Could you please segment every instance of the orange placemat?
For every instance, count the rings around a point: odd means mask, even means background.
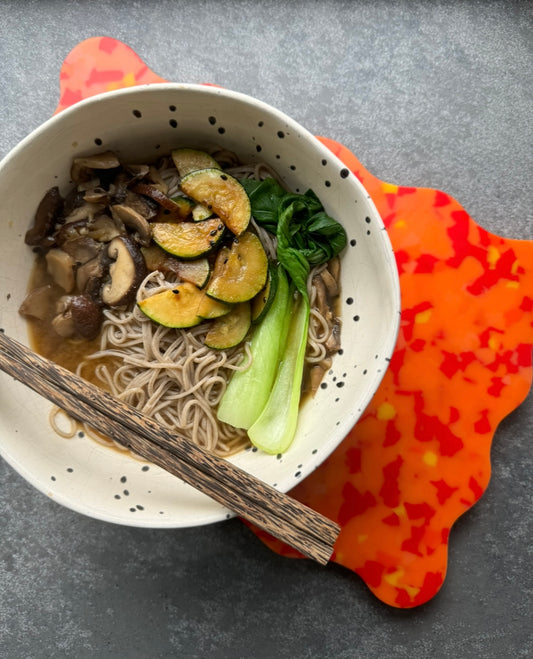
[[[340,523],[342,529],[331,560],[356,572],[381,601],[399,608],[414,607],[430,600],[440,589],[446,574],[449,531],[454,522],[482,496],[490,477],[490,446],[498,423],[524,400],[532,381],[533,313],[533,241],[508,240],[483,230],[453,198],[440,191],[399,186],[380,181],[368,172],[348,149],[328,138],[320,138],[359,178],[371,196],[385,223],[396,254],[402,297],[402,319],[397,346],[382,384],[358,423],[326,462],[290,492],[292,496]],[[57,112],[88,96],[132,85],[163,82],[126,44],[108,37],[95,37],[78,44],[65,59],[60,76],[60,97]],[[300,557],[294,550],[255,528],[254,532],[274,550],[285,556]]]

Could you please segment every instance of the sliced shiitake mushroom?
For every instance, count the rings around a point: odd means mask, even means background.
[[[104,211],[105,207],[104,203],[90,203],[85,201],[80,205],[75,207],[64,219],[65,224],[82,221],[92,220],[93,219]]]
[[[58,246],[61,247],[68,241],[76,240],[81,237],[87,235],[88,219],[81,219],[81,220],[70,222],[61,226],[56,230],[55,239]]]
[[[74,288],[74,271],[75,261],[71,256],[61,249],[53,248],[47,252],[45,257],[47,266],[47,270],[52,278],[65,292],[70,293]]]
[[[340,337],[341,331],[341,326],[339,318],[334,318],[332,324],[330,333],[328,338],[325,343],[326,348],[330,354],[336,352],[340,349],[341,345]]]
[[[166,181],[162,177],[158,169],[154,166],[150,166],[149,171],[149,177],[154,186],[159,190],[165,195],[169,194],[168,193],[168,185]]]
[[[74,158],[71,168],[71,178],[73,182],[77,184],[90,180],[93,176],[93,170],[105,170],[114,169],[120,167],[120,163],[115,153],[110,150],[105,152],[82,157]]]
[[[108,255],[112,262],[109,269],[109,281],[102,287],[102,301],[109,306],[122,306],[128,304],[134,300],[138,287],[146,275],[146,266],[141,252],[131,237],[120,236],[113,239],[109,244],[107,251]]]
[[[56,303],[55,314],[51,324],[55,332],[61,337],[66,338],[73,336],[74,332],[74,324],[71,311],[71,300],[72,296],[65,295],[58,299]]]
[[[62,250],[71,256],[77,265],[81,265],[95,258],[103,248],[103,244],[87,236],[81,236],[79,238],[65,242],[62,246]]]
[[[98,185],[85,191],[83,198],[86,201],[90,203],[96,203],[109,204],[110,200],[111,193]]]
[[[127,173],[131,175],[131,180],[138,180],[143,178],[148,175],[150,171],[150,167],[145,164],[126,164],[124,167]]]
[[[33,226],[25,233],[25,244],[32,246],[50,247],[53,242],[51,238],[56,222],[63,210],[64,201],[57,186],[48,189],[38,206],[35,214]]]
[[[140,245],[147,246],[151,243],[151,229],[149,223],[142,215],[132,208],[126,205],[121,204],[117,204],[110,207],[113,218],[121,221],[134,232],[135,238]]]
[[[57,334],[64,338],[68,338],[76,335],[89,340],[95,338],[98,334],[102,325],[103,317],[102,309],[99,303],[85,295],[67,295],[61,297],[56,304],[56,314],[52,321],[52,326]]]
[[[326,288],[327,293],[330,300],[331,300],[338,296],[339,292],[339,289],[337,281],[327,268],[326,268],[320,272],[320,276]]]
[[[335,256],[328,264],[328,270],[336,281],[339,282],[340,272],[340,260],[338,256]]]
[[[81,295],[72,296],[70,303],[71,315],[75,334],[89,340],[94,339],[99,333],[103,320],[103,314],[101,305],[96,301],[88,296],[83,294]]]
[[[102,243],[109,242],[117,236],[126,234],[126,230],[122,221],[117,218],[113,218],[108,215],[102,214],[93,219],[90,223],[87,224],[87,235],[97,241]]]
[[[94,298],[99,298],[101,286],[103,280],[107,272],[109,263],[108,262],[107,250],[103,246],[97,256],[78,267],[76,271],[76,287],[77,291],[84,293]]]
[[[84,204],[85,203],[84,196],[84,192],[80,191],[76,188],[73,188],[65,197],[64,201],[63,212],[63,217],[67,216],[76,208]]]
[[[144,182],[140,182],[132,186],[132,190],[137,193],[149,198],[156,202],[164,208],[170,211],[178,212],[179,209],[174,201],[159,189],[156,185]]]
[[[156,216],[159,209],[158,204],[150,198],[145,197],[128,189],[122,202],[118,202],[118,200],[114,203],[122,203],[136,211],[146,219],[149,220]]]
[[[43,320],[48,316],[49,311],[52,301],[53,288],[51,284],[46,284],[30,291],[21,304],[19,308],[19,314],[26,316],[36,318]]]

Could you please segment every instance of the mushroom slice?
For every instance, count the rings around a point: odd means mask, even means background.
[[[323,280],[318,276],[314,276],[312,282],[316,292],[315,304],[319,311],[322,316],[328,321],[331,316],[331,310],[328,301],[327,296],[326,287]]]
[[[105,242],[109,242],[114,238],[120,235],[124,235],[126,231],[122,221],[117,218],[113,218],[107,215],[102,214],[94,218],[87,226],[87,235],[95,240],[103,243]]]
[[[75,263],[79,265],[82,265],[91,260],[94,259],[103,248],[102,243],[98,242],[87,236],[83,236],[76,239],[65,242],[62,246],[62,250],[71,256]]]
[[[101,213],[104,209],[106,205],[99,203],[93,203],[85,202],[80,206],[74,208],[70,214],[65,217],[65,223],[68,224],[73,222],[77,222],[85,220],[92,220],[96,215]]]
[[[158,188],[164,195],[168,195],[168,185],[161,175],[159,171],[154,165],[149,168],[150,178],[156,188]]]
[[[338,296],[339,292],[337,281],[329,271],[328,269],[325,269],[320,272],[320,276],[326,288],[330,300]]]
[[[84,192],[80,191],[74,187],[66,196],[64,202],[63,213],[63,217],[66,217],[71,214],[74,209],[80,206],[84,205]]]
[[[131,180],[127,173],[122,169],[115,177],[113,183],[113,190],[112,199],[113,203],[123,203],[126,197],[128,190],[128,185],[130,184]]]
[[[67,338],[73,336],[74,332],[74,323],[72,318],[71,305],[72,296],[63,296],[56,302],[56,314],[51,323],[54,330],[60,337]]]
[[[107,254],[103,248],[96,257],[88,261],[79,267],[76,272],[76,289],[81,292],[85,293],[91,297],[98,297],[102,281],[106,272],[107,266]]]
[[[35,318],[42,320],[46,318],[50,310],[52,297],[52,284],[46,284],[30,291],[21,304],[19,308],[19,312],[21,315]]]
[[[103,314],[101,306],[96,301],[85,295],[76,295],[71,298],[70,303],[70,311],[75,334],[89,340],[96,338],[101,328],[103,320]]]
[[[84,193],[98,187],[100,185],[100,181],[99,177],[95,176],[89,180],[81,183],[77,185],[77,190]]]
[[[53,232],[56,221],[63,209],[64,201],[59,192],[59,188],[56,186],[49,189],[45,194],[38,206],[35,215],[33,226],[26,232],[25,239],[26,244],[32,246],[47,246],[48,240]]]
[[[133,191],[139,194],[143,195],[156,202],[165,209],[172,211],[177,211],[179,208],[176,203],[159,189],[156,185],[143,182],[135,184],[132,188]]]
[[[124,167],[127,172],[131,175],[131,181],[141,179],[148,175],[150,171],[150,167],[145,164],[128,164],[124,166]]]
[[[84,197],[83,197],[86,202],[93,203],[97,203],[108,204],[110,200],[110,193],[98,185],[95,187],[93,187],[85,191]]]
[[[146,275],[146,266],[142,254],[131,237],[119,236],[111,241],[108,247],[108,256],[112,261],[109,272],[110,280],[102,287],[102,301],[109,306],[122,306],[128,304],[134,300],[138,287]]]
[[[133,230],[137,242],[144,246],[149,246],[151,239],[151,229],[147,220],[139,213],[126,205],[119,204],[111,206],[112,216],[116,219],[120,220],[128,227]]]
[[[61,226],[57,231],[55,237],[57,245],[61,248],[67,242],[79,239],[81,237],[87,235],[87,230],[88,220],[78,220]]]
[[[339,319],[335,318],[332,326],[330,334],[328,338],[325,343],[325,346],[329,354],[335,353],[340,349],[341,345],[340,339],[341,329],[341,325]]]
[[[72,291],[74,287],[74,259],[62,249],[54,248],[47,252],[46,257],[47,268],[48,272],[56,283],[68,293]]]
[[[339,282],[340,272],[340,260],[338,255],[329,261],[327,268],[328,270],[336,281]]]
[[[132,208],[144,217],[145,219],[149,220],[157,215],[159,208],[158,204],[150,198],[141,195],[127,189],[124,200],[121,203]]]
[[[115,153],[110,150],[105,152],[84,157],[80,157],[73,159],[71,170],[71,179],[75,184],[85,182],[93,178],[93,170],[105,170],[117,168],[121,165]]]
[[[84,220],[73,222],[63,225],[57,233],[56,238],[57,245],[64,251],[71,256],[78,265],[86,262],[92,259],[98,254],[102,247],[101,243],[93,239],[89,234],[89,222]]]

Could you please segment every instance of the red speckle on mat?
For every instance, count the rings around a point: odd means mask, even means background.
[[[116,39],[105,37],[101,37],[99,44],[99,49],[107,54],[111,54],[116,49],[119,44]]]

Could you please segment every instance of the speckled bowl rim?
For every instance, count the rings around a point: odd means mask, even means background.
[[[319,466],[337,447],[359,418],[380,384],[392,355],[398,335],[401,310],[400,289],[398,273],[391,243],[380,215],[370,196],[358,179],[351,172],[347,175],[365,206],[379,236],[384,265],[387,269],[387,275],[390,279],[389,293],[392,307],[391,320],[385,340],[380,346],[380,356],[386,365],[372,375],[371,383],[354,404],[350,414],[345,414],[337,423],[334,435],[325,440],[319,450],[314,451],[296,473],[292,472],[275,479],[274,485],[281,491],[287,491]],[[142,98],[144,94],[187,92],[200,93],[208,98],[220,96],[253,108],[253,112],[263,112],[288,128],[302,140],[312,142],[313,148],[320,157],[338,170],[346,171],[345,165],[310,132],[285,113],[262,101],[242,93],[212,86],[183,83],[158,83],[132,87],[96,95],[83,100],[49,119],[35,129],[8,153],[0,162],[0,180],[6,168],[37,138],[56,126],[94,106],[98,106],[104,99],[133,97]],[[187,527],[217,522],[233,516],[232,512],[217,505],[212,511],[201,512],[195,520],[188,519],[186,523],[166,518],[159,520],[144,520],[139,517],[123,518],[114,514],[95,509],[72,496],[54,490],[49,478],[30,469],[19,459],[4,448],[4,441],[0,435],[0,455],[33,486],[68,508],[101,520],[125,525],[155,528],[168,528]],[[238,458],[232,462],[240,463]],[[16,336],[19,340],[23,340],[21,336]]]

